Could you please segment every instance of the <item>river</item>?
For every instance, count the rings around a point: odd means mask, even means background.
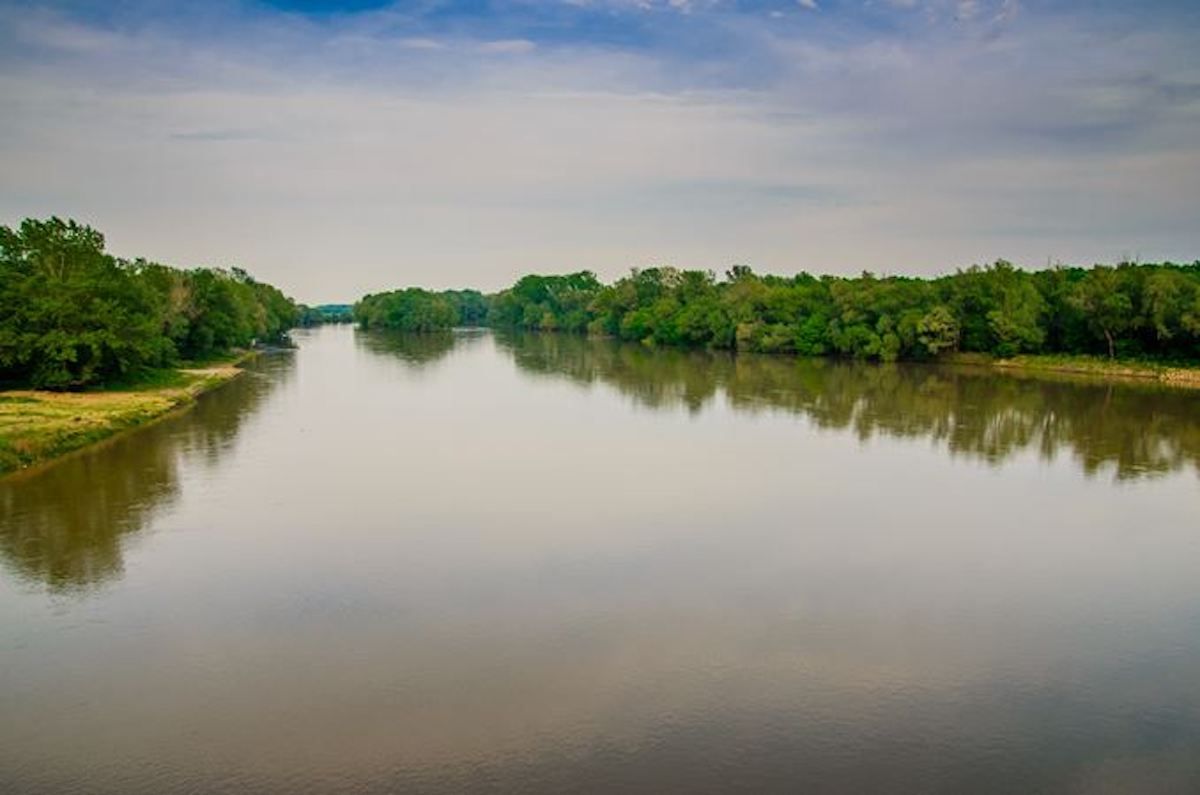
[[[194,409],[40,471],[0,481],[0,790],[6,793],[609,792],[1168,793],[1200,791],[1200,393],[1148,385],[1108,385],[930,366],[883,366],[659,350],[560,336],[504,336],[481,331],[409,338],[331,327],[296,333],[297,350],[261,357],[241,379],[202,398]]]

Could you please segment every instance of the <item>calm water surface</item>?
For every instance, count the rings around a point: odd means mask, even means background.
[[[1200,393],[1058,382],[929,367],[868,367],[661,351],[560,337],[498,338],[484,332],[406,339],[331,328],[298,334],[297,352],[261,358],[246,377],[203,399],[193,411],[33,475],[0,481],[0,791],[7,793],[607,792],[1180,793],[1200,791]]]

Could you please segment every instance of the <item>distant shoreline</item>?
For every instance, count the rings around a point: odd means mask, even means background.
[[[193,405],[197,398],[232,381],[246,372],[240,365],[262,353],[254,349],[195,367],[184,367],[169,372],[168,384],[124,387],[71,393],[33,390],[0,390],[0,479],[33,470],[165,418]],[[1056,377],[1095,382],[1157,384],[1173,388],[1200,389],[1200,367],[1186,367],[1084,356],[1027,355],[1001,359],[983,354],[959,353],[946,355],[932,364],[940,366],[993,369],[1009,375],[1041,378]]]
[[[1189,389],[1200,389],[1200,367],[1170,365],[1130,360],[1109,360],[1105,358],[1077,355],[1024,355],[1007,358],[994,357],[984,354],[958,353],[940,360],[946,364],[987,367],[1015,374],[1025,373],[1035,375],[1062,375],[1114,382],[1156,382],[1163,385]]]
[[[241,365],[258,355],[258,351],[244,351],[195,367],[183,367],[158,373],[158,383],[78,392],[55,392],[25,389],[0,391],[0,479],[32,470],[165,418],[194,404],[197,398],[232,381],[244,373]]]

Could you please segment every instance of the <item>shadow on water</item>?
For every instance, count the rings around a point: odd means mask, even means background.
[[[0,558],[20,577],[58,592],[91,589],[122,575],[124,547],[158,514],[176,503],[180,492],[180,468],[188,463],[214,467],[231,446],[243,423],[261,407],[265,399],[292,374],[293,356],[285,353],[265,357],[248,365],[248,373],[201,398],[191,409],[36,472],[0,481]]]
[[[379,335],[337,328],[300,333],[300,354],[268,359],[185,414],[34,475],[0,484],[0,559],[27,588],[0,588],[8,630],[0,640],[0,791],[5,792],[730,792],[1200,792],[1200,600],[1193,488],[1146,476],[1197,468],[1197,393],[1019,378],[981,370],[874,365],[664,350],[563,336]],[[1009,468],[924,466],[911,455],[855,455],[856,439],[905,438],[947,457]],[[126,565],[132,589],[108,588],[104,599],[45,599],[114,585]],[[1142,479],[1125,489],[1081,481],[1078,470]],[[1061,456],[1045,482],[1028,458]],[[174,533],[194,521],[221,532]],[[132,541],[163,530],[133,557]]]
[[[421,369],[439,363],[454,350],[478,344],[489,334],[485,329],[463,328],[450,331],[423,333],[409,333],[374,330],[368,332],[355,329],[355,343],[359,349],[383,358],[398,360],[412,369]]]
[[[855,434],[862,441],[877,435],[901,438],[930,438],[954,455],[964,455],[997,465],[1024,451],[1033,450],[1047,460],[1069,453],[1088,476],[1112,468],[1118,480],[1172,472],[1188,466],[1200,471],[1200,414],[1196,392],[1156,385],[1092,383],[1017,376],[975,368],[922,365],[889,365],[649,348],[639,345],[561,335],[497,335],[498,343],[526,374],[567,379],[583,385],[601,383],[614,387],[641,406],[659,410],[684,408],[695,414],[721,398],[738,412],[780,411],[803,416],[816,427]]]
[[[612,386],[644,408],[696,412],[721,402],[742,413],[781,412],[801,416],[818,428],[855,435],[861,441],[876,436],[932,440],[948,452],[998,465],[1027,450],[1049,459],[1069,454],[1089,476],[1111,469],[1117,479],[1133,479],[1192,468],[1200,472],[1200,415],[1195,392],[1150,385],[1114,385],[1016,377],[980,369],[909,365],[879,365],[664,349],[563,335],[495,335],[495,339],[524,375]],[[204,397],[191,410],[36,473],[0,482],[0,558],[18,575],[58,591],[96,586],[121,575],[124,544],[179,497],[181,465],[215,466],[231,446],[241,426],[292,373],[295,361],[289,353],[259,359],[244,377]],[[420,372],[483,342],[489,332],[468,329],[442,334],[355,333],[355,346],[373,356],[400,362],[406,370]]]

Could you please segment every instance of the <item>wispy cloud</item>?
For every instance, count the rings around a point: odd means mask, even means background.
[[[173,132],[169,136],[172,140],[204,142],[209,141],[217,142],[263,140],[271,137],[259,131],[239,129],[202,129]]]
[[[405,37],[397,40],[397,44],[404,48],[416,50],[437,50],[444,49],[447,45],[443,42],[428,38],[416,37]]]
[[[1135,248],[1146,257],[1195,258],[1200,246],[1193,210],[1200,199],[1200,64],[1193,45],[1200,23],[1194,13],[1135,14],[1118,5],[1018,12],[1014,0],[976,0],[968,14],[957,0],[881,0],[868,4],[786,2],[742,11],[731,3],[581,1],[523,4],[500,16],[471,6],[376,6],[356,13],[309,16],[235,4],[190,4],[166,16],[158,6],[0,6],[0,223],[47,212],[78,215],[103,227],[119,250],[183,262],[240,262],[307,299],[406,283],[501,285],[523,270],[589,266],[611,276],[630,265],[667,261],[719,269],[737,260],[776,270],[932,270],[1002,256],[1027,261],[1111,259]]]
[[[481,52],[497,54],[524,54],[532,52],[536,49],[535,43],[527,39],[503,39],[483,42],[478,46]]]

